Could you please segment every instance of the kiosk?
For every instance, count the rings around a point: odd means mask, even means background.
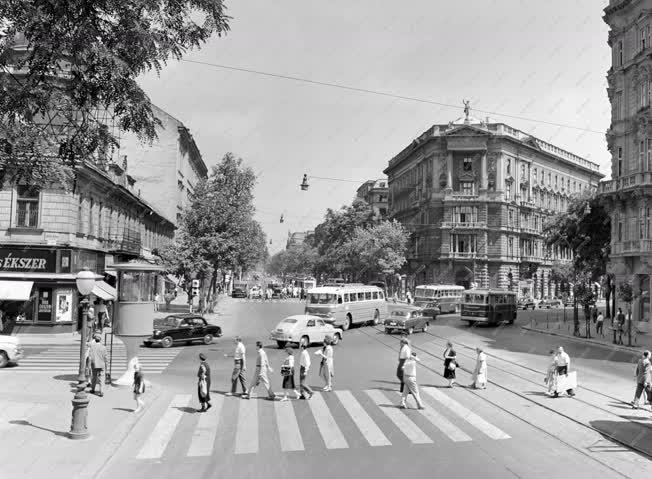
[[[157,277],[163,270],[162,266],[146,263],[119,263],[111,265],[117,274],[117,283],[118,299],[113,323],[114,333],[125,345],[127,357],[127,371],[114,382],[118,386],[132,386],[134,373],[134,366],[138,361],[138,350],[144,339],[152,335],[155,310],[155,301],[157,281]]]

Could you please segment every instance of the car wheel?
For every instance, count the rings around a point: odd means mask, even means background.
[[[375,310],[372,324],[374,325],[374,326],[379,324],[379,311],[377,310]]]
[[[387,334],[391,334],[391,329],[387,328],[385,328],[385,333]]]
[[[3,368],[7,366],[9,362],[6,352],[2,351],[0,351],[0,368]]]
[[[208,345],[212,343],[213,341],[213,336],[210,334],[206,334],[205,336],[204,334],[203,340],[204,344]]]
[[[427,321],[425,324],[424,322],[423,331],[423,332],[427,332],[429,325],[429,324]]]
[[[340,333],[335,333],[333,336],[332,345],[337,345],[341,339],[341,337]]]
[[[310,345],[310,341],[308,336],[302,336],[300,340],[300,346],[304,346],[308,347]]]
[[[163,338],[161,343],[162,347],[167,348],[171,347],[173,345],[173,341],[172,337],[168,336],[167,336]]]
[[[281,349],[285,348],[285,347],[287,343],[286,341],[277,341],[278,348]]]
[[[342,327],[343,331],[346,331],[351,327],[352,323],[352,316],[349,314],[347,314],[345,322]]]
[[[475,321],[467,321],[469,327],[471,327],[475,325]]]
[[[407,330],[407,334],[409,335],[413,334],[414,330],[414,328],[413,327],[409,327]]]

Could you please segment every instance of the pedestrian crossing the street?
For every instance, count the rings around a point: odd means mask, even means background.
[[[185,414],[186,409],[195,399],[189,395],[174,395],[144,442],[139,444],[136,460],[173,460],[165,451],[174,451],[187,457],[212,456],[218,448],[221,454],[232,453],[239,457],[267,450],[291,452],[319,449],[334,450],[364,447],[390,447],[408,443],[426,445],[440,444],[445,441],[452,444],[465,443],[481,439],[506,440],[511,438],[509,434],[464,406],[448,395],[433,387],[424,387],[421,392],[427,408],[418,411],[397,408],[399,397],[397,393],[376,389],[354,392],[342,389],[331,394],[316,393],[309,401],[273,401],[245,400],[234,397],[217,396],[213,401],[213,407],[203,414]],[[192,438],[182,437],[192,429]]]
[[[64,374],[74,373],[78,370],[80,350],[78,345],[63,345],[61,346],[53,346],[43,351],[33,354],[28,354],[19,361],[19,366],[10,369],[11,373],[41,373]],[[177,356],[183,348],[140,348],[138,355],[139,361],[146,374],[161,374]],[[113,376],[118,376],[127,370],[126,349],[122,343],[115,343],[112,352],[111,372]],[[110,367],[107,363],[107,372]]]

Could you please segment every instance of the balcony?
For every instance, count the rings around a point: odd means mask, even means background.
[[[537,229],[529,227],[521,227],[521,229],[520,229],[522,234],[537,235],[537,236],[541,235],[541,234]]]
[[[537,207],[535,202],[531,200],[521,200],[520,203],[521,206],[528,208],[534,209]]]
[[[636,240],[631,240],[611,243],[612,254],[621,255],[629,255],[652,254],[652,239],[640,239]]]
[[[608,194],[647,186],[652,188],[652,172],[643,172],[641,173],[636,173],[607,181],[604,181],[599,184],[599,192],[602,194]]]
[[[521,262],[532,263],[541,263],[545,260],[544,259],[538,256],[530,255],[521,255]]]
[[[483,222],[463,222],[452,221],[448,222],[441,222],[441,228],[446,229],[485,229],[487,226],[486,222],[482,221]]]
[[[140,231],[129,229],[125,229],[122,235],[112,235],[109,241],[109,251],[114,253],[134,255],[140,255],[142,244]]]
[[[448,258],[453,259],[465,260],[486,259],[486,254],[475,252],[454,252],[452,251],[448,253]]]
[[[469,194],[458,191],[453,192],[449,192],[444,195],[444,201],[467,202],[476,202],[480,200],[479,194]]]

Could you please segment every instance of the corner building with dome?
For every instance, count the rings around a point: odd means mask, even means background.
[[[560,286],[550,279],[551,266],[556,261],[571,261],[572,253],[563,243],[547,249],[542,234],[542,227],[547,217],[565,211],[572,196],[597,187],[602,175],[597,164],[502,123],[482,121],[470,116],[468,104],[463,117],[447,124],[432,126],[391,159],[384,172],[388,177],[389,194],[388,201],[389,216],[403,224],[412,234],[406,264],[403,269],[408,289],[420,284],[457,284],[467,287],[502,288],[539,299],[561,295]]]

